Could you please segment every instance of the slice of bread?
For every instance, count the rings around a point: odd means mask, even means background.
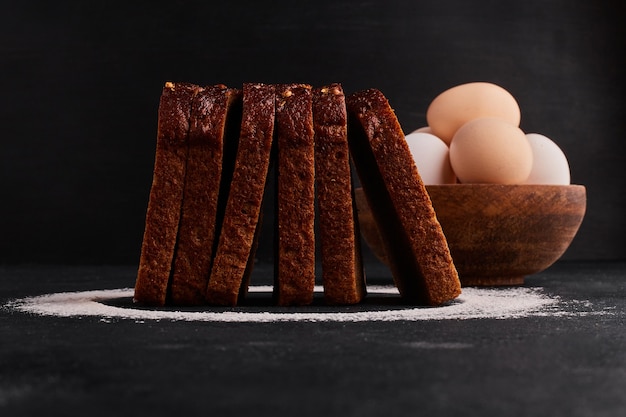
[[[240,91],[221,85],[202,87],[192,101],[188,142],[189,146],[187,159],[183,203],[170,288],[172,303],[178,305],[199,305],[205,303],[205,293],[208,282],[215,242],[222,216],[218,215],[218,200],[227,198],[220,191],[224,160],[227,117],[240,119],[239,103],[241,96]],[[228,178],[228,168],[223,175]]]
[[[327,86],[313,90],[313,114],[315,137],[315,177],[318,206],[319,236],[323,285],[325,302],[329,304],[354,304],[360,302],[366,293],[360,243],[360,235],[353,196],[353,188],[347,134],[347,119],[344,94],[340,84],[332,84]]]
[[[204,291],[207,302],[211,304],[234,306],[245,295],[254,259],[263,199],[270,162],[275,120],[275,97],[274,86],[261,84],[243,84],[243,113],[241,123],[241,129],[232,180],[228,183],[229,191],[221,230],[208,284]]]
[[[314,138],[312,108],[312,87],[304,84],[287,84],[276,86],[276,131],[277,151],[275,224],[276,230],[274,297],[277,305],[307,305],[313,302],[315,279],[315,248],[314,225],[315,210],[314,171]]]
[[[461,288],[458,274],[452,260],[445,236],[437,219],[429,197],[414,162],[397,119],[385,96],[378,90],[370,89],[353,94],[346,99],[349,118],[349,141],[351,154],[367,199],[383,239],[393,277],[401,295],[407,301],[420,304],[436,306],[452,300],[460,294]]]
[[[159,107],[156,151],[153,178],[146,216],[146,220],[134,296],[135,302],[162,307],[166,302],[168,288],[177,237],[182,204],[188,147],[188,137],[191,102],[200,87],[191,84],[167,82],[163,88]]]

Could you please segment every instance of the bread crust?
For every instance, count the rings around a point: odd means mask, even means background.
[[[276,235],[274,296],[277,305],[307,305],[313,302],[315,279],[315,248],[314,225],[315,209],[314,174],[314,136],[312,114],[312,89],[310,85],[302,84],[286,84],[276,86],[277,176],[275,218]]]
[[[346,99],[349,116],[349,139],[351,152],[362,186],[383,239],[393,277],[402,297],[410,302],[436,306],[452,300],[461,293],[460,281],[441,227],[437,219],[431,202],[406,143],[403,132],[391,107],[382,93],[374,89],[356,92]]]
[[[237,129],[238,137],[232,141],[225,139],[226,125],[234,103],[241,102],[239,92],[221,85],[202,88],[193,84],[168,82],[164,86],[160,101],[155,164],[134,296],[135,302],[162,307],[170,301],[179,305],[208,303],[235,306],[245,296],[254,259],[269,168],[274,157],[276,169],[274,298],[278,305],[306,305],[313,302],[315,279],[315,186],[318,186],[319,230],[324,298],[330,304],[357,304],[366,294],[349,154],[353,159],[369,205],[380,230],[394,280],[403,298],[409,302],[427,305],[439,305],[455,299],[461,292],[460,282],[444,235],[395,115],[384,95],[375,89],[358,92],[346,98],[339,83],[313,90],[308,84],[243,84],[243,114]]]
[[[235,306],[245,294],[254,259],[262,206],[271,156],[275,116],[275,95],[274,86],[248,83],[243,85],[243,111],[239,141],[224,217],[214,260],[205,294],[206,301],[211,304]]]
[[[224,146],[227,116],[240,97],[240,91],[221,85],[200,88],[192,102],[190,118],[190,125],[188,141],[189,145],[187,160],[183,202],[171,283],[171,300],[174,305],[199,305],[205,303],[205,294],[214,250],[216,234],[219,230],[218,201],[226,197],[219,192],[224,158]]]
[[[162,306],[166,304],[168,288],[175,248],[182,205],[188,146],[189,121],[191,102],[199,87],[193,84],[167,82],[162,91],[158,114],[157,140],[153,178],[146,216],[146,220],[134,296],[136,302],[148,305]]]
[[[347,133],[347,118],[344,93],[340,84],[332,84],[313,90],[313,113],[315,137],[315,175],[319,218],[319,236],[324,297],[327,304],[354,304],[360,302],[366,294],[360,243],[360,235],[353,195],[353,182],[351,172]]]

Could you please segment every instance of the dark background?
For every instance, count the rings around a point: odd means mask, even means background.
[[[459,83],[488,80],[506,88],[517,98],[522,110],[522,129],[547,135],[560,145],[571,162],[572,182],[587,186],[587,216],[564,259],[589,260],[625,259],[626,157],[622,147],[626,136],[624,109],[624,2],[575,0],[479,1],[364,1],[324,0],[309,2],[276,0],[271,2],[252,1],[204,2],[150,1],[2,2],[0,9],[0,115],[1,133],[0,164],[0,263],[132,264],[138,261],[154,158],[157,108],[162,85],[167,80],[206,84],[223,83],[236,88],[244,82],[304,82],[316,85],[341,81],[347,93],[373,86],[383,91],[395,109],[405,132],[425,125],[425,111],[430,101],[440,92]],[[258,257],[270,259],[269,233],[264,234]]]

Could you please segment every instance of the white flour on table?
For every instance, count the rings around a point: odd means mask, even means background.
[[[463,289],[463,293],[452,303],[439,307],[397,306],[393,308],[380,307],[351,311],[338,307],[335,312],[331,307],[325,307],[324,311],[316,311],[314,307],[303,307],[279,309],[273,308],[267,311],[257,308],[240,307],[228,309],[215,307],[203,309],[188,310],[135,308],[116,305],[110,301],[133,298],[133,289],[129,288],[109,290],[57,293],[19,299],[10,301],[4,307],[13,310],[38,315],[64,317],[84,317],[91,316],[100,317],[104,322],[113,319],[126,319],[138,321],[156,320],[212,322],[292,322],[296,321],[323,322],[413,321],[430,320],[495,319],[512,319],[536,316],[577,316],[602,313],[594,310],[588,301],[563,301],[558,297],[548,295],[540,288],[519,287],[503,288],[475,288],[469,287]],[[368,286],[368,294],[387,296],[397,294],[397,289],[391,286]],[[272,286],[252,286],[249,291],[271,293]],[[322,291],[321,287],[316,287],[317,292]]]

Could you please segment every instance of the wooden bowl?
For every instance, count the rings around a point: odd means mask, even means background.
[[[569,246],[581,225],[586,209],[586,188],[580,185],[505,185],[483,184],[455,184],[451,185],[432,185],[426,187],[438,218],[448,242],[451,254],[463,286],[487,286],[520,285],[524,283],[524,277],[544,270],[558,260]],[[385,250],[362,189],[358,188],[355,192],[361,231],[365,241],[377,257],[386,262]]]

